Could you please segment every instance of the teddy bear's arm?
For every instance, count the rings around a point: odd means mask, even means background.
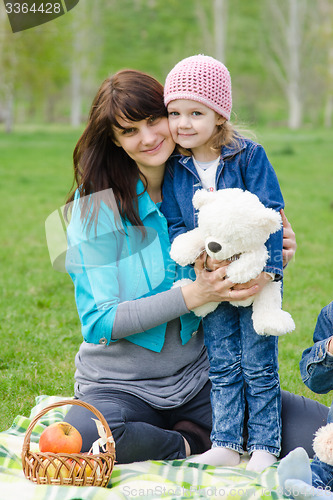
[[[235,283],[245,283],[257,277],[262,271],[266,263],[268,255],[267,248],[264,246],[256,251],[250,252],[245,252],[240,256],[238,260],[233,261],[228,267],[227,274],[230,279]]]
[[[183,266],[194,263],[194,262],[204,248],[204,242],[199,227],[192,230],[182,234],[176,237],[171,246],[170,257],[176,262],[180,265]]]

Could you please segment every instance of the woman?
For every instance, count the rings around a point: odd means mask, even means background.
[[[99,409],[107,419],[116,442],[118,464],[150,459],[175,459],[202,452],[210,448],[211,413],[208,376],[208,362],[200,323],[191,310],[199,305],[212,301],[242,300],[259,291],[266,281],[264,273],[241,289],[225,279],[226,267],[218,267],[209,261],[212,273],[204,269],[204,255],[199,257],[195,266],[196,279],[192,284],[177,288],[170,288],[180,273],[169,256],[169,242],[166,222],[159,209],[165,164],[175,147],[169,132],[162,87],[153,77],[137,71],[123,70],[104,81],[93,102],[87,126],[74,151],[75,190],[70,197],[72,217],[68,229],[69,250],[67,257],[67,268],[74,282],[76,300],[84,339],[76,356],[75,395]],[[316,430],[326,419],[326,408],[313,402],[284,393],[284,425],[287,436],[285,452],[300,444],[311,451],[311,436],[306,443],[304,436]],[[99,437],[91,413],[80,407],[72,407],[66,418],[82,433],[84,452]],[[288,226],[287,247],[293,256],[296,245],[292,229]],[[181,274],[195,278],[193,268],[182,270]],[[303,423],[310,431],[300,433]]]

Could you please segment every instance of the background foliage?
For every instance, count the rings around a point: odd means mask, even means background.
[[[38,27],[13,34],[3,8],[0,4],[0,112],[4,121],[10,115],[14,122],[79,122],[85,119],[92,98],[103,79],[120,68],[131,67],[151,73],[163,82],[167,73],[179,59],[197,53],[219,56],[230,70],[233,82],[234,112],[241,119],[252,123],[287,124],[291,106],[290,95],[294,90],[303,110],[300,125],[332,125],[333,99],[333,5],[331,0],[258,0],[251,2],[244,0],[139,0],[80,0],[79,4],[66,15]],[[223,5],[223,15],[216,16],[218,4]],[[223,41],[223,49],[216,43],[221,33]],[[74,113],[73,106],[80,110]]]

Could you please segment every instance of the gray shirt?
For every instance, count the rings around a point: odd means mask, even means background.
[[[201,325],[198,330],[186,344],[182,345],[180,335],[180,323],[179,316],[188,312],[180,288],[176,288],[167,292],[135,301],[125,302],[118,306],[112,332],[112,339],[119,339],[109,345],[99,345],[83,342],[76,357],[76,395],[81,398],[87,392],[100,388],[121,390],[139,397],[158,408],[173,408],[185,403],[197,394],[208,380],[209,363],[203,341],[203,333]],[[140,331],[144,331],[168,320],[164,345],[161,352],[155,352],[137,345],[129,341],[125,337]]]

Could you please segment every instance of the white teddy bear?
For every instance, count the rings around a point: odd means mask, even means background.
[[[245,283],[258,276],[262,271],[268,258],[268,253],[265,244],[270,235],[281,229],[281,219],[280,214],[272,209],[265,207],[254,193],[237,188],[231,188],[211,192],[204,190],[198,190],[193,197],[193,207],[199,209],[198,218],[198,227],[176,237],[171,247],[171,258],[182,267],[192,263],[204,249],[210,257],[216,260],[230,260],[227,270],[227,276],[234,283]],[[261,335],[281,335],[294,330],[295,324],[289,313],[281,309],[281,283],[272,281],[266,284],[262,291],[245,301],[229,302],[235,306],[248,306],[252,304],[253,311],[252,318],[255,331]],[[218,303],[212,302],[199,307],[194,310],[197,315],[202,317],[213,311],[218,307]],[[182,280],[175,285],[180,286],[186,280]]]

